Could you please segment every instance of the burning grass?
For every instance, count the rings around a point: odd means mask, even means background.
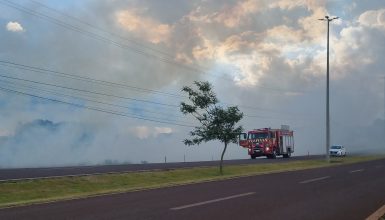
[[[237,177],[298,170],[309,169],[313,168],[339,165],[359,162],[378,159],[383,157],[366,156],[366,157],[331,158],[331,163],[327,163],[323,160],[288,161],[284,163],[254,164],[250,165],[240,165],[226,166],[224,170],[224,175],[219,175],[218,167],[208,167],[181,169],[177,169],[165,171],[133,172],[118,174],[109,174],[88,176],[70,177],[65,177],[46,179],[27,180],[10,182],[4,182],[0,183],[0,207],[16,206],[30,204],[78,198],[107,194],[149,189],[193,183],[208,181],[212,181]]]

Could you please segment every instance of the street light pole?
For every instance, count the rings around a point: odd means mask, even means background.
[[[326,161],[329,162],[330,162],[329,148],[330,148],[330,116],[329,97],[329,25],[330,21],[337,19],[339,18],[337,17],[330,18],[329,16],[325,16],[325,18],[324,19],[320,19],[318,20],[327,21],[327,64],[326,83]]]

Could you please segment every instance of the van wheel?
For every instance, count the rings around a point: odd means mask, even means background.
[[[291,152],[289,151],[288,153],[283,155],[284,158],[290,158],[291,156]]]

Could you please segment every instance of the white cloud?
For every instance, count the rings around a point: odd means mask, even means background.
[[[236,27],[242,23],[248,16],[249,15],[255,13],[261,8],[262,8],[261,1],[252,0],[248,0],[246,1],[238,2],[234,7],[228,8],[223,9],[219,14],[216,14],[215,20],[220,23],[222,23],[226,26],[232,28]]]
[[[167,42],[169,38],[172,27],[171,25],[161,23],[149,17],[141,16],[137,10],[123,10],[116,13],[116,22],[124,29],[134,33],[139,37],[144,38],[153,43]]]
[[[144,126],[138,126],[134,128],[133,129],[133,133],[140,139],[145,139],[149,137],[150,135],[150,129],[148,127]]]
[[[223,25],[228,28],[236,28],[241,25],[243,25],[251,21],[249,16],[254,14],[263,9],[264,4],[262,1],[254,0],[247,0],[245,1],[240,1],[233,5],[228,4],[224,3],[221,9],[208,12],[203,8],[199,6],[188,15],[187,14],[187,18],[192,21],[197,22],[209,24],[212,23],[217,23]]]
[[[160,134],[170,134],[174,131],[170,128],[168,127],[155,127],[155,130],[154,135],[156,136]]]
[[[373,27],[378,28],[385,29],[385,9],[382,9],[378,10],[371,10],[367,11],[360,15],[359,20],[358,18],[359,23],[365,26]]]
[[[157,137],[160,135],[165,134],[170,134],[173,132],[172,128],[166,127],[154,127],[142,126],[138,126],[131,129],[131,130],[134,135],[140,139],[146,139],[152,137],[156,138]]]
[[[16,22],[13,22],[11,21],[7,23],[6,28],[8,31],[15,32],[23,32],[24,30],[24,29],[20,23]]]
[[[0,128],[0,137],[4,137],[11,136],[13,133],[11,131],[4,129]]]
[[[282,10],[291,10],[299,7],[303,7],[308,9],[309,10],[314,10],[314,9],[319,7],[319,6],[324,4],[324,1],[314,0],[281,0],[277,1],[272,1],[269,5],[270,8],[279,8]]]
[[[384,47],[379,46],[381,41],[385,41],[385,9],[378,10],[371,10],[364,12],[359,16],[358,21],[353,25],[343,28],[340,33],[340,37],[332,40],[333,48],[336,58],[335,60],[336,68],[341,76],[344,76],[359,69],[365,68],[369,68],[372,66],[381,66],[381,58],[384,52]]]

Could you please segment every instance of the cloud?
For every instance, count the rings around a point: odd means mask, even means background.
[[[345,27],[341,30],[339,38],[333,38],[332,42],[333,46],[333,53],[336,56],[335,61],[337,72],[340,76],[345,76],[353,73],[359,70],[364,71],[364,69],[376,67],[371,72],[371,74],[381,74],[380,69],[385,67],[381,61],[382,57],[385,52],[385,47],[378,47],[378,42],[385,39],[385,9],[378,10],[369,10],[364,12],[358,17],[358,21],[352,25]]]
[[[23,32],[24,30],[24,29],[20,23],[16,22],[13,22],[11,21],[7,23],[6,28],[8,31],[15,32]]]
[[[261,1],[251,0],[247,0],[245,1],[237,2],[236,6],[230,7],[226,7],[219,12],[219,13],[214,16],[214,20],[225,25],[226,26],[230,28],[233,28],[238,26],[247,19],[249,15],[255,13],[260,9],[262,8],[262,3]]]
[[[0,137],[6,137],[12,135],[12,134],[13,133],[8,130],[4,129],[0,129]]]
[[[380,9],[378,10],[370,10],[365,12],[359,16],[358,21],[361,25],[377,28],[385,30],[385,9]]]
[[[133,131],[136,136],[141,139],[145,139],[149,137],[151,134],[151,132],[149,128],[145,126],[138,126],[134,128]]]
[[[120,27],[135,34],[137,37],[146,39],[151,42],[155,44],[162,42],[168,42],[172,28],[169,24],[163,24],[149,17],[141,16],[137,10],[130,9],[128,10],[123,10],[116,12],[116,21]]]
[[[313,10],[324,4],[324,2],[323,1],[315,0],[280,0],[276,1],[272,1],[269,5],[268,7],[271,8],[279,8],[282,10],[292,10],[296,8],[306,8],[309,10]]]
[[[228,28],[234,28],[244,24],[250,22],[249,18],[250,15],[255,13],[263,9],[263,2],[255,0],[247,0],[245,1],[240,1],[233,5],[225,3],[219,5],[223,5],[223,8],[217,9],[213,12],[207,12],[207,9],[202,6],[198,7],[190,13],[187,17],[190,21],[211,24],[213,23],[222,25]]]
[[[160,134],[171,134],[173,133],[173,129],[169,127],[155,127],[155,136],[159,135]]]
[[[146,139],[152,137],[152,138],[156,138],[160,135],[168,135],[173,133],[173,129],[169,127],[155,127],[141,126],[137,126],[131,129],[131,130],[134,135],[140,139]]]

